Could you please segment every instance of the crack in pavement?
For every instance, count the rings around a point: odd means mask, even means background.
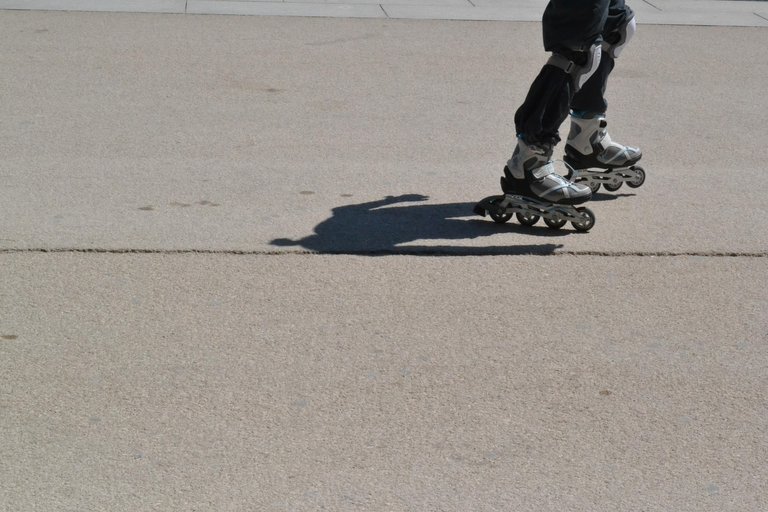
[[[527,246],[524,250],[511,247],[405,247],[396,249],[320,251],[300,250],[286,251],[250,250],[161,249],[118,249],[96,248],[8,248],[0,249],[0,254],[79,254],[119,254],[156,255],[188,255],[259,256],[308,256],[331,255],[370,256],[426,256],[441,257],[482,256],[576,256],[599,257],[642,257],[646,258],[661,257],[697,257],[720,258],[761,258],[768,257],[768,251],[750,252],[728,251],[629,251],[559,250],[543,247],[539,250]]]

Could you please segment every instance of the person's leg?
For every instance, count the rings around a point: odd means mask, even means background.
[[[606,110],[608,106],[605,95],[608,78],[615,65],[615,61],[635,32],[636,25],[633,11],[621,0],[611,0],[605,27],[602,34],[602,48],[600,64],[595,72],[573,98],[570,105],[571,111],[571,125],[566,146],[566,162],[578,169],[591,167],[610,168],[629,166],[637,162],[641,156],[640,150],[613,142],[607,132]]]
[[[547,64],[540,71],[538,75],[534,80],[524,101],[515,113],[515,126],[518,137],[523,139],[530,144],[537,144],[553,147],[560,141],[559,132],[559,127],[568,115],[573,90],[571,76],[560,68]]]
[[[559,128],[567,116],[573,97],[599,66],[601,32],[607,16],[609,0],[550,0],[542,20],[543,25],[544,47],[553,54],[533,82],[524,101],[515,114],[515,121],[518,143],[505,169],[506,182],[509,190],[515,190],[516,182],[525,181],[535,195],[554,202],[584,202],[592,195],[587,187],[573,184],[555,173],[551,161],[554,146],[560,141]]]
[[[609,0],[549,0],[542,19],[544,49],[553,54],[533,82],[524,101],[515,114],[516,133],[529,142],[556,145],[560,140],[559,127],[567,116],[572,100],[582,86],[589,82],[589,78],[599,67],[599,55],[595,56],[596,48],[601,42],[601,36],[608,14]]]

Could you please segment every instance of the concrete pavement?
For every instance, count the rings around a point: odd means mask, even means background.
[[[0,19],[0,412],[0,509],[17,510],[766,510],[768,347],[768,207],[762,191],[768,103],[764,89],[768,63],[756,57],[768,44],[765,28],[643,25],[613,73],[609,95],[613,137],[644,148],[645,186],[599,194],[591,205],[598,222],[589,234],[496,224],[471,215],[473,202],[496,191],[500,168],[512,148],[512,114],[544,59],[537,22],[341,19],[1,11]]]
[[[325,17],[418,19],[462,20],[539,21],[547,0],[304,0],[105,0],[0,0],[0,9],[29,10],[133,12],[153,13]],[[762,1],[700,0],[642,0],[631,3],[642,23],[673,25],[746,26],[768,26],[768,4]]]
[[[482,511],[535,510],[761,511],[765,509],[766,447],[766,258],[528,257],[465,258],[255,255],[16,254],[0,255],[4,271],[2,334],[19,336],[1,341],[2,453],[0,500],[6,510],[419,510]],[[562,274],[577,268],[576,294]]]

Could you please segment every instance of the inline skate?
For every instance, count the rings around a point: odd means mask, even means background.
[[[569,221],[577,231],[587,232],[594,226],[595,216],[589,208],[574,206],[590,200],[592,192],[589,187],[573,183],[557,173],[551,159],[552,146],[529,144],[519,138],[518,144],[501,177],[501,187],[504,195],[489,196],[477,203],[473,211],[482,216],[489,214],[496,223],[507,223],[514,214],[522,225],[532,226],[542,217],[546,225],[553,229],[560,229]]]
[[[644,183],[646,175],[644,169],[636,164],[642,156],[642,152],[637,148],[622,145],[611,140],[607,130],[607,123],[604,115],[591,115],[573,112],[571,116],[571,125],[567,143],[566,143],[564,160],[570,168],[566,177],[574,182],[589,186],[593,193],[597,192],[602,185],[607,191],[615,192],[625,183],[632,188],[640,187]]]

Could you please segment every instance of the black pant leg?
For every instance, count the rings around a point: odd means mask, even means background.
[[[579,91],[574,95],[570,104],[570,109],[574,111],[588,112],[594,114],[602,114],[606,112],[608,106],[605,95],[608,77],[613,69],[616,61],[605,50],[601,54],[601,59],[598,68],[592,76],[587,80]]]
[[[559,128],[567,116],[575,91],[575,85],[571,76],[563,70],[551,65],[545,65],[532,84],[524,102],[514,115],[517,134],[522,136],[530,143],[555,144],[560,141]],[[575,51],[586,51],[594,44],[598,43],[607,18],[610,0],[550,0],[546,8],[542,19],[544,46],[547,51],[556,51],[568,56]]]
[[[574,96],[571,105],[571,110],[595,114],[603,114],[607,111],[608,105],[605,95],[608,78],[615,65],[615,59],[608,53],[603,51],[601,55],[601,61],[597,70],[584,85]],[[603,40],[609,43],[613,42],[617,36],[616,32],[628,22],[634,15],[633,11],[625,4],[624,0],[611,0],[604,29],[601,35]]]
[[[579,51],[586,51],[599,40],[607,20],[609,7],[611,0],[550,0],[545,10],[542,20],[543,37],[545,50],[552,52],[560,50]]]
[[[516,133],[523,136],[528,144],[537,144],[556,145],[560,140],[559,133],[559,127],[568,115],[569,107],[573,94],[573,82],[571,76],[561,69],[554,66],[545,65],[532,84],[525,100],[515,114]]]

